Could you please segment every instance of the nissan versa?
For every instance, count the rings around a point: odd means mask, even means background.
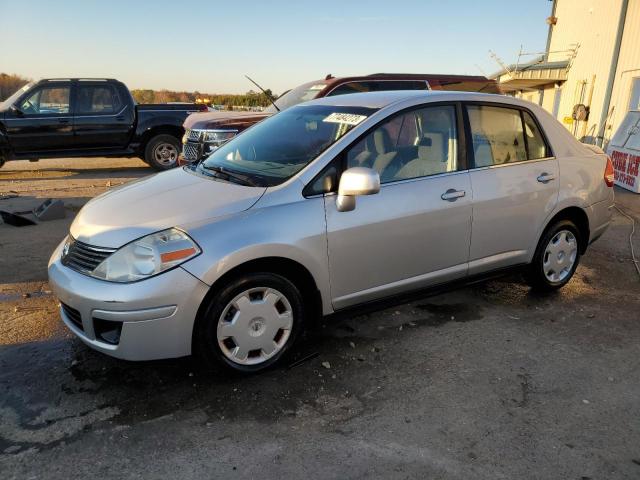
[[[277,363],[293,346],[309,320],[353,306],[454,281],[463,281],[512,266],[523,266],[533,287],[546,290],[561,288],[572,278],[582,253],[609,227],[613,202],[613,167],[601,150],[577,142],[562,125],[536,105],[508,97],[484,94],[453,92],[395,91],[322,98],[287,109],[238,135],[200,163],[142,179],[110,191],[90,201],[77,216],[66,239],[55,249],[49,264],[50,283],[61,303],[62,320],[83,342],[100,351],[127,360],[147,360],[196,354],[208,363],[217,362],[244,372],[257,371]]]

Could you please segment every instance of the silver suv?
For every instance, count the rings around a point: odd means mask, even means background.
[[[609,227],[613,202],[613,167],[601,150],[578,143],[557,121],[536,105],[504,96],[454,92],[398,91],[347,95],[316,100],[286,110],[245,131],[198,164],[159,174],[119,187],[90,201],[78,214],[67,237],[53,253],[49,266],[50,283],[61,304],[61,316],[68,327],[90,347],[122,359],[145,360],[198,354],[202,359],[247,372],[264,369],[279,361],[299,339],[306,322],[352,306],[516,266],[523,266],[533,288],[554,290],[568,283],[587,247]]]

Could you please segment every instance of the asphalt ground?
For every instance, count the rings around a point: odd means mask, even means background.
[[[154,172],[136,159],[65,159],[7,163],[0,171],[0,210],[31,210],[47,197],[64,199],[67,218],[19,228],[0,223],[0,479],[154,478],[306,478],[537,479],[639,479],[640,469],[640,282],[632,262],[628,240],[632,222],[616,212],[611,228],[588,251],[570,284],[558,293],[543,296],[532,293],[517,274],[424,298],[371,313],[324,321],[287,364],[258,376],[241,377],[203,370],[193,358],[137,363],[116,360],[88,349],[68,332],[58,317],[57,304],[47,285],[46,266],[50,253],[67,232],[74,215],[86,201],[113,186]],[[618,205],[640,221],[640,196],[616,189]],[[634,246],[640,253],[640,224]]]

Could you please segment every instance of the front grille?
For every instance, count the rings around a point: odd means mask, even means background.
[[[192,141],[197,142],[200,140],[201,130],[187,129],[185,133],[185,136],[188,141]]]
[[[186,161],[195,161],[199,159],[199,149],[198,145],[194,145],[189,143],[185,143],[183,146],[183,155]]]
[[[85,274],[91,273],[101,262],[117,250],[115,249],[96,247],[71,239],[67,249],[65,248],[66,252],[64,252],[61,260],[63,265],[67,266],[72,269]]]
[[[81,315],[79,311],[61,302],[62,311],[63,310],[66,316],[76,327],[82,331],[84,331]]]

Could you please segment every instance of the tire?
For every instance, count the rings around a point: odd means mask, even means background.
[[[201,317],[197,319],[194,330],[193,345],[194,354],[208,369],[220,365],[240,373],[255,373],[269,368],[281,361],[287,355],[302,336],[305,314],[305,307],[301,293],[295,285],[283,276],[269,273],[251,273],[237,277],[208,299]]]
[[[580,261],[580,251],[581,239],[580,232],[574,223],[569,220],[560,220],[545,230],[537,246],[533,260],[526,271],[526,278],[531,287],[535,290],[545,292],[557,290],[567,284],[571,279]]]
[[[178,156],[181,150],[180,140],[174,136],[169,134],[160,134],[153,137],[148,141],[144,151],[144,161],[156,170],[161,171],[170,169],[177,166]]]

